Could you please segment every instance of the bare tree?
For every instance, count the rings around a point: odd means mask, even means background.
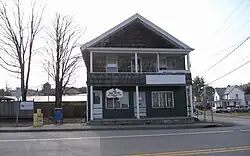
[[[80,52],[75,52],[75,48],[79,46],[78,42],[83,32],[80,26],[75,24],[72,17],[67,16],[63,16],[59,14],[56,14],[55,18],[52,25],[52,29],[48,33],[48,39],[46,40],[47,44],[46,53],[47,55],[43,64],[45,70],[49,75],[55,82],[55,96],[56,102],[55,100],[56,107],[61,107],[62,97],[63,93],[65,90],[66,86],[71,84],[77,71],[81,65],[80,63],[81,57]]]
[[[34,43],[37,36],[41,29],[41,24],[43,13],[44,7],[39,14],[37,12],[36,3],[32,3],[32,5],[29,12],[23,11],[28,9],[27,8],[23,9],[20,0],[16,0],[14,4],[14,11],[12,7],[2,2],[0,8],[0,35],[1,33],[0,41],[0,66],[12,73],[16,75],[21,81],[21,86],[22,100],[26,102],[26,97],[27,93],[30,74],[32,57],[34,53]]]

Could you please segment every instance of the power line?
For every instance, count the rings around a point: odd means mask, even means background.
[[[225,40],[228,42],[232,40],[230,39],[234,38],[231,36],[234,36],[240,32],[240,31],[244,30],[246,26],[248,26],[249,23],[250,25],[250,20],[247,21],[243,24],[245,25],[243,25],[235,31],[230,35],[227,37],[229,40]]]
[[[246,65],[249,63],[250,63],[250,61],[247,61],[247,62],[234,69],[220,77],[214,80],[207,84],[209,85],[215,82],[216,81],[217,81],[232,73],[237,70]]]
[[[213,57],[218,55],[225,51],[226,51],[238,45],[244,41],[246,39],[242,40],[241,41],[236,43],[237,44],[234,44],[229,47],[222,50],[221,50],[213,55],[211,56]]]
[[[231,17],[233,15],[238,8],[239,10],[240,5],[242,4],[244,0],[241,0],[241,1],[236,7],[229,15],[223,22],[221,26],[213,33],[210,39],[210,40],[218,33],[221,28]]]
[[[239,17],[240,15],[244,13],[246,9],[250,6],[250,4],[249,2],[243,10],[242,8],[242,10],[235,18]],[[232,25],[233,24],[228,24],[230,25],[224,30],[224,34]]]
[[[248,37],[239,45],[235,48],[229,53],[217,62],[209,68],[206,70],[201,74],[198,75],[203,75],[204,74],[210,70],[221,62],[234,52],[239,48],[250,39],[250,36]]]

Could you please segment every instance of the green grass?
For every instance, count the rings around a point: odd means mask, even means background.
[[[232,113],[233,115],[238,116],[245,116],[250,117],[250,112],[246,113],[248,112],[244,113]]]

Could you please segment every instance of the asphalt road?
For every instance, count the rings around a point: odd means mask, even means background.
[[[221,122],[229,122],[234,123],[238,125],[250,126],[250,118],[248,117],[238,117],[232,116],[228,113],[215,113],[213,117],[214,119],[214,121]],[[212,118],[211,113],[207,113],[206,116],[207,121],[212,121]],[[199,118],[202,122],[204,119],[204,115],[200,115]]]
[[[250,156],[250,126],[237,126],[237,127],[197,129],[160,130],[130,131],[109,131],[87,132],[57,132],[13,133],[0,133],[0,155],[3,156],[80,156],[112,156],[135,155],[149,153],[154,156],[161,155],[169,155],[173,156],[188,155],[196,155],[207,156],[211,155],[216,156]],[[174,153],[168,153],[170,152],[176,152]]]

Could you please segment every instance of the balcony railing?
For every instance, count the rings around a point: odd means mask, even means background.
[[[159,73],[155,72],[155,73],[150,72],[138,73],[131,73],[127,72],[119,73],[108,73],[98,72],[88,73],[88,78],[87,82],[89,85],[102,86],[122,86],[149,85],[190,85],[192,81],[191,78],[191,73],[187,72],[179,72],[175,71],[177,72]]]
[[[125,54],[121,54],[117,56],[106,54],[107,55],[101,54],[95,54],[92,59],[93,59],[92,64],[92,71],[90,72],[106,72],[109,65],[114,68],[118,68],[114,71],[119,72],[136,72],[136,68],[137,68],[137,72],[162,72],[165,70],[184,70],[188,69],[185,65],[185,56],[171,56],[160,54],[152,54],[142,55]],[[136,55],[137,59],[134,59]],[[135,60],[137,60],[137,64],[136,62]],[[166,60],[163,59],[165,58]]]

